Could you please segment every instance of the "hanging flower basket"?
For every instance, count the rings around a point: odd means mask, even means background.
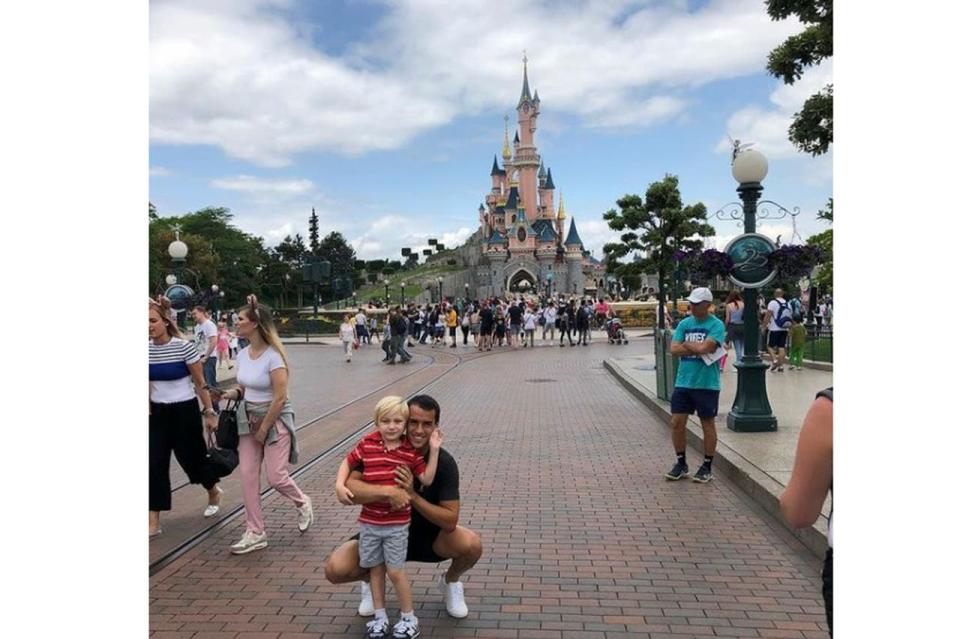
[[[694,282],[707,282],[717,277],[727,277],[733,269],[733,260],[725,253],[712,248],[707,250],[677,251],[673,257],[678,260],[680,265],[689,275],[689,279]]]
[[[783,245],[769,255],[769,261],[778,271],[778,276],[783,279],[790,280],[797,280],[810,276],[814,268],[823,261],[823,253],[819,247],[808,245]]]

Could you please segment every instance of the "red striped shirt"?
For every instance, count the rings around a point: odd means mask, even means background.
[[[380,432],[374,432],[364,437],[346,459],[352,470],[363,464],[363,481],[371,484],[389,486],[395,485],[394,470],[401,466],[408,466],[417,477],[426,470],[426,464],[422,455],[412,447],[407,439],[403,439],[401,445],[391,450],[386,449]],[[376,525],[400,525],[409,523],[411,516],[410,506],[399,510],[392,510],[388,501],[364,504],[358,522]]]

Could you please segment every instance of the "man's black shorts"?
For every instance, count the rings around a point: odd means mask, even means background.
[[[696,413],[701,418],[711,418],[717,416],[720,391],[716,390],[675,387],[671,399],[671,413],[688,415]]]
[[[431,539],[429,535],[417,534],[411,534],[408,539],[408,544],[406,561],[410,562],[433,563],[439,563],[445,561],[445,558],[441,557],[435,553],[432,547],[436,537]],[[349,539],[359,541],[359,532]]]
[[[480,331],[480,336],[488,336],[492,334],[493,329],[493,325],[481,324]]]
[[[768,333],[768,348],[785,348],[786,346],[788,331],[784,330],[777,330],[779,331],[770,330]]]

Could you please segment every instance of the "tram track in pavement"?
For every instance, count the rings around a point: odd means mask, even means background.
[[[303,427],[297,428],[298,438],[301,432],[350,408],[369,400],[370,396],[379,393],[439,364],[438,359],[453,358],[455,361],[445,370],[434,376],[421,386],[402,395],[407,399],[422,393],[428,388],[467,362],[510,351],[499,350],[482,353],[464,354],[444,353],[442,358],[431,355],[431,363],[356,398],[304,423]],[[197,530],[186,531],[185,539],[178,539],[172,547],[161,550],[156,556],[151,552],[148,574],[152,577],[175,562],[215,533],[225,527],[233,524],[238,516],[243,512],[243,504],[240,500],[236,505],[228,507],[208,525],[203,525]],[[333,443],[325,445],[319,452],[312,453],[309,458],[290,473],[291,477],[298,478],[311,470],[356,437],[372,427],[374,421],[367,419],[358,427],[350,429]],[[268,485],[261,493],[261,499],[271,496],[276,491]],[[235,490],[240,493],[239,481],[236,481]],[[301,453],[305,449],[301,445]]]

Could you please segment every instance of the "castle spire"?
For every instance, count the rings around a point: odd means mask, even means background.
[[[493,161],[493,165],[490,176],[498,175],[501,171],[498,165],[496,155],[494,155]]]
[[[532,101],[533,99],[529,90],[529,86],[527,72],[527,57],[524,49],[523,63],[524,67],[523,76],[523,84],[522,91],[518,105],[518,109],[525,101]]]
[[[575,221],[571,218],[571,225],[570,230],[568,234],[567,239],[564,243],[565,246],[578,246],[582,247],[582,243],[576,230]]]
[[[552,169],[548,169],[546,179],[545,189],[556,189],[552,178]]]
[[[564,207],[562,191],[560,193],[559,206],[557,215],[557,219],[563,221],[566,217]]]
[[[512,157],[512,153],[509,145],[508,128],[509,116],[504,114],[504,140],[502,152],[504,159],[507,160]]]

